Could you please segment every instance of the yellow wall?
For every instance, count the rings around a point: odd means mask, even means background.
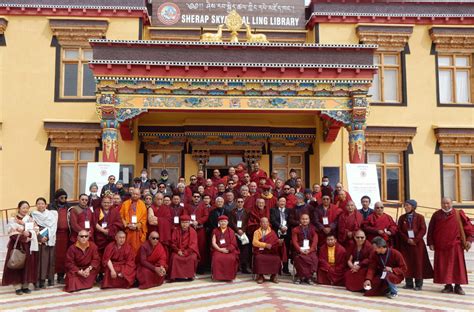
[[[8,26],[5,32],[7,46],[0,47],[0,107],[0,119],[3,123],[1,133],[1,143],[3,147],[0,158],[0,208],[6,208],[15,207],[20,200],[28,200],[31,204],[39,195],[49,198],[50,188],[50,152],[45,150],[47,143],[47,135],[43,128],[43,120],[64,120],[78,122],[98,122],[94,102],[82,103],[54,102],[55,60],[55,48],[51,46],[52,35],[47,17],[39,16],[8,16]],[[107,37],[113,39],[138,39],[138,19],[117,18],[109,20],[109,26]],[[127,150],[126,144],[121,144],[123,152]],[[128,157],[126,153],[120,157]]]

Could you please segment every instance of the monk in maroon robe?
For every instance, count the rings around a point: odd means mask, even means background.
[[[469,251],[473,240],[474,228],[470,220],[463,211],[454,209],[450,198],[442,198],[442,208],[434,213],[430,221],[427,238],[428,244],[431,250],[434,250],[434,283],[446,284],[442,292],[445,293],[450,293],[454,292],[461,295],[465,294],[464,290],[461,288],[461,284],[468,284],[468,280],[465,260],[464,255],[464,250]]]
[[[376,202],[374,205],[374,212],[362,223],[361,227],[367,235],[367,240],[371,241],[377,236],[384,238],[387,242],[389,246],[393,246],[393,239],[397,232],[397,226],[392,217],[384,212],[384,206],[382,202]]]
[[[231,281],[235,279],[239,264],[239,254],[240,252],[237,243],[235,233],[228,225],[228,218],[225,214],[218,217],[219,227],[214,229],[212,235],[212,279],[218,281]]]
[[[168,261],[167,252],[164,247],[159,241],[159,235],[157,231],[152,231],[149,236],[148,240],[141,246],[138,252],[136,260],[137,266],[137,278],[139,282],[139,289],[146,289],[162,285],[166,277],[168,266]]]
[[[344,212],[340,214],[338,224],[338,241],[343,247],[347,248],[352,241],[353,241],[354,233],[360,229],[361,224],[363,220],[363,217],[361,213],[359,213],[353,201],[348,201]]]
[[[253,248],[253,271],[257,276],[257,283],[261,285],[264,281],[264,275],[271,275],[270,281],[274,283],[278,283],[278,274],[280,274],[282,266],[282,262],[286,262],[286,251],[283,239],[279,239],[276,233],[271,229],[268,218],[264,217],[260,219],[260,227],[254,233],[252,242]]]
[[[174,228],[179,228],[180,226],[180,222],[179,220],[180,216],[184,214],[184,203],[182,203],[179,194],[173,194],[171,203],[169,207],[170,208],[171,216],[171,221]]]
[[[316,276],[318,265],[317,249],[318,241],[318,236],[315,227],[310,222],[309,214],[303,213],[300,218],[300,225],[292,229],[292,243],[294,254],[293,260],[296,270],[296,275],[299,279],[295,282],[299,284],[305,282],[312,285],[316,282],[315,278]]]
[[[312,221],[316,228],[318,232],[318,241],[319,247],[323,245],[326,241],[326,237],[331,234],[337,237],[338,222],[339,216],[342,212],[339,208],[331,203],[330,196],[324,195],[322,199],[324,203],[313,210],[313,216]]]
[[[347,264],[349,268],[345,274],[345,284],[347,290],[354,291],[362,291],[366,276],[369,262],[369,258],[373,250],[372,244],[366,240],[366,234],[361,230],[357,230],[359,231],[354,232],[354,236],[348,247],[346,251]]]
[[[264,185],[262,188],[263,192],[260,195],[260,197],[264,199],[265,203],[265,207],[266,207],[269,209],[273,209],[271,208],[277,207],[277,199],[271,192],[271,187],[268,185]]]
[[[405,276],[406,286],[403,288],[408,289],[422,290],[423,279],[429,279],[433,278],[433,270],[430,261],[425,243],[423,238],[426,233],[426,225],[424,216],[415,212],[418,203],[414,200],[410,199],[405,202],[404,206],[406,213],[399,218],[398,223],[398,235],[399,239],[397,248],[403,256],[408,269]],[[415,281],[415,286],[413,283],[413,278]]]
[[[85,230],[81,230],[78,234],[76,243],[69,247],[66,256],[66,268],[65,291],[70,292],[92,288],[95,282],[100,264],[100,259],[97,247],[94,243],[89,241],[89,231]]]
[[[185,205],[185,213],[190,216],[191,220],[191,225],[196,231],[197,235],[199,252],[200,256],[200,260],[198,266],[199,267],[198,271],[202,271],[202,269],[208,265],[209,260],[207,256],[209,248],[207,239],[207,235],[205,225],[207,223],[209,216],[209,212],[204,202],[201,201],[201,195],[197,192],[192,193],[192,202]]]
[[[126,243],[126,233],[120,230],[115,234],[115,241],[110,243],[105,249],[102,260],[102,265],[105,270],[104,279],[103,277],[101,288],[130,288],[134,283],[136,274],[135,257],[135,253],[130,244]]]
[[[378,236],[372,240],[372,242],[374,249],[369,258],[369,263],[365,283],[364,281],[365,296],[380,296],[385,294],[388,298],[392,299],[398,297],[398,291],[396,285],[403,281],[407,268],[405,262],[401,253],[394,249],[389,247],[387,242],[382,237]]]
[[[95,226],[94,237],[94,242],[98,248],[99,254],[102,258],[103,253],[108,244],[109,244],[115,240],[115,236],[117,232],[124,229],[123,223],[120,215],[120,211],[112,209],[112,198],[109,196],[105,196],[102,200],[101,207],[95,210],[95,214],[94,217],[97,222]]]
[[[250,174],[250,177],[251,181],[258,183],[260,179],[267,179],[268,176],[266,172],[259,167],[259,163],[255,163],[253,166],[253,170]],[[271,208],[273,208],[272,206]]]
[[[170,270],[170,274],[169,276],[170,280],[183,279],[194,280],[199,259],[199,254],[197,234],[195,230],[190,225],[191,218],[187,215],[182,215],[180,218],[180,227],[175,228],[173,231],[171,243]]]
[[[160,193],[155,195],[153,204],[148,210],[148,232],[150,233],[154,231],[158,232],[160,237],[160,243],[166,246],[170,245],[172,230],[173,228],[172,224],[173,220],[171,212],[170,207],[163,203],[164,196]]]
[[[338,286],[344,286],[344,277],[346,269],[346,253],[345,248],[338,244],[334,234],[329,234],[326,238],[326,243],[320,248],[319,253],[319,264],[317,277],[319,285],[320,284]]]
[[[79,205],[71,207],[69,210],[70,220],[70,226],[71,230],[70,239],[71,243],[75,243],[77,239],[78,232],[84,229],[89,231],[90,236],[89,241],[94,241],[94,236],[95,220],[93,212],[88,205],[89,199],[87,195],[83,194],[79,198]]]
[[[252,240],[253,236],[253,234],[260,226],[260,224],[261,218],[265,218],[269,219],[270,217],[270,210],[269,208],[265,206],[265,202],[263,198],[258,198],[255,205],[251,211],[250,210],[249,217],[247,227],[247,234],[249,239]]]

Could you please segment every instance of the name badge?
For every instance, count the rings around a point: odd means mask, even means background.
[[[178,204],[182,207],[184,207],[184,203],[182,203]]]
[[[356,266],[360,265],[359,264],[359,261],[354,261],[353,265],[354,264]]]
[[[25,231],[28,231],[33,230],[34,224],[33,222],[25,222]]]
[[[174,224],[179,224],[179,218],[180,217],[176,216],[174,218]]]
[[[309,249],[309,241],[308,239],[304,239],[303,242],[303,249]]]
[[[237,228],[242,228],[242,222],[243,221],[239,220],[237,222]]]
[[[265,248],[259,248],[259,251],[263,251]]]
[[[103,222],[102,224],[102,228],[105,229],[107,226],[107,222]]]
[[[415,235],[413,230],[408,230],[408,237],[411,239],[415,238]]]
[[[190,216],[192,221],[196,221],[196,216],[197,215],[193,214]]]
[[[137,216],[136,215],[132,215],[131,220],[132,224],[136,224],[137,222]]]
[[[328,217],[323,217],[323,225],[328,225],[329,223]]]
[[[225,239],[220,239],[220,241],[219,241],[221,245],[222,245],[226,243]]]
[[[85,229],[90,229],[90,222],[91,221],[87,220],[85,222]]]
[[[92,213],[94,212],[94,210],[93,206],[90,206],[89,208]]]
[[[381,277],[381,279],[385,279],[387,274],[387,272],[385,271],[383,271]]]
[[[286,227],[287,223],[287,221],[286,220],[282,220],[281,225],[281,226]]]

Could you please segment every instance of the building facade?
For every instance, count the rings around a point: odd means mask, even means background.
[[[474,51],[474,3],[403,3],[395,1],[312,1],[308,8],[295,1],[264,2],[224,1],[209,2],[120,0],[112,1],[24,1],[0,0],[0,193],[0,208],[12,208],[21,199],[33,200],[38,196],[51,197],[55,189],[63,186],[74,200],[85,188],[87,161],[119,161],[126,180],[138,175],[142,168],[147,168],[150,176],[158,178],[162,169],[167,169],[172,179],[190,176],[202,168],[208,175],[215,168],[224,169],[242,162],[250,165],[257,161],[265,171],[277,170],[283,179],[293,167],[307,186],[320,182],[322,175],[329,175],[333,183],[339,180],[345,183],[345,164],[369,162],[377,165],[382,199],[395,207],[408,198],[416,198],[422,207],[438,207],[441,196],[451,196],[460,207],[474,207],[474,120],[472,55]],[[231,12],[233,24],[224,20]]]

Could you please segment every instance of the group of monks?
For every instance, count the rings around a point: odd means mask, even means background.
[[[405,287],[421,291],[424,279],[435,277],[433,282],[446,284],[443,291],[464,294],[460,284],[468,284],[463,250],[469,250],[474,234],[474,229],[469,219],[462,210],[454,210],[450,198],[442,199],[442,208],[433,215],[428,231],[428,246],[435,251],[434,272],[430,263],[424,238],[427,231],[423,215],[416,213],[417,204],[415,200],[407,200],[404,205],[406,213],[399,218],[398,224],[386,213],[382,202],[374,203],[374,209],[369,208],[370,198],[365,196],[361,199],[362,209],[357,210],[349,194],[339,182],[333,191],[326,176],[320,185],[314,185],[312,190],[305,189],[293,169],[287,182],[279,179],[276,171],[269,176],[256,164],[250,173],[243,164],[229,170],[229,175],[222,177],[217,169],[211,179],[205,179],[202,171],[191,177],[188,186],[181,179],[176,186],[168,181],[165,169],[160,180],[148,179],[144,170],[127,192],[118,192],[113,175],[99,197],[96,186],[91,185],[91,195],[81,194],[78,205],[68,207],[63,189],[56,192],[56,201],[48,206],[58,212],[58,221],[56,243],[56,269],[59,283],[65,277],[65,290],[70,292],[93,287],[95,282],[99,282],[102,288],[128,288],[137,285],[142,289],[159,286],[165,281],[192,280],[198,275],[210,270],[213,281],[233,281],[239,271],[244,274],[253,273],[258,284],[264,283],[268,275],[271,282],[278,283],[280,274],[289,274],[292,263],[295,283],[319,284],[343,286],[352,291],[364,291],[366,296],[386,294],[390,299],[397,296],[397,285],[405,279]]]

